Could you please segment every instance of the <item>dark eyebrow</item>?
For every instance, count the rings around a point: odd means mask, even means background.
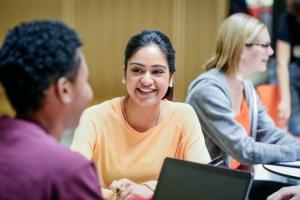
[[[131,65],[137,65],[143,67],[144,67],[144,65],[140,63],[136,62],[132,62],[128,64]]]
[[[155,64],[157,65],[153,65],[152,67],[159,68],[163,68],[167,69],[167,67],[163,65],[159,64]]]
[[[161,64],[155,64],[150,67],[159,68],[167,68],[167,67]],[[137,62],[132,62],[128,64],[131,65],[137,65],[141,67],[146,67],[142,64]]]

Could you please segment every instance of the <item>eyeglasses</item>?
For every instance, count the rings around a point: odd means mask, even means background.
[[[267,49],[272,46],[271,45],[270,43],[261,44],[257,43],[247,43],[249,44],[245,44],[245,46],[250,47],[251,46],[255,46],[253,45],[258,46],[259,46],[263,48]]]

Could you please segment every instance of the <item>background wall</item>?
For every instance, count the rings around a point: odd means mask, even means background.
[[[83,50],[85,54],[90,71],[90,81],[95,95],[93,104],[118,96],[124,95],[125,91],[121,81],[122,76],[124,48],[129,38],[143,29],[158,29],[167,34],[172,41],[176,52],[176,63],[177,69],[175,81],[175,101],[184,101],[188,85],[192,79],[196,77],[202,70],[201,65],[209,58],[213,51],[215,43],[216,34],[218,27],[227,14],[228,6],[228,0],[25,0],[0,0],[0,43],[2,43],[7,32],[10,28],[22,21],[26,21],[34,19],[53,19],[62,20],[77,30],[81,36],[84,42]],[[0,86],[0,113],[5,112],[12,114],[13,112],[4,96],[2,88]]]

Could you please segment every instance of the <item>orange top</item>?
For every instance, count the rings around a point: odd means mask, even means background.
[[[278,115],[278,105],[281,99],[281,97],[279,87],[278,85],[266,84],[267,85],[262,85],[258,87],[257,86],[257,91],[260,97],[261,102],[266,108],[268,113],[272,118],[276,125],[280,127],[284,127],[286,126],[285,121],[281,121]]]
[[[88,159],[93,161],[98,171],[101,184],[104,188],[108,188],[114,180],[119,180],[123,178],[127,178],[137,183],[146,185],[154,190],[165,157],[171,157],[179,159],[202,163],[207,163],[211,160],[207,150],[201,128],[196,114],[192,107],[186,104],[162,100],[160,105],[162,116],[156,126],[142,133],[137,131],[130,126],[125,119],[122,113],[122,104],[125,97],[119,97],[94,106],[86,110],[81,117],[79,125],[76,129],[71,149],[81,153]],[[105,198],[110,195],[112,191],[102,190],[106,192]]]
[[[249,136],[250,132],[251,125],[250,120],[250,114],[246,99],[247,98],[243,97],[240,113],[235,117],[236,121],[242,125],[245,129]],[[230,168],[235,169],[236,169],[242,164],[237,161],[238,160],[232,159]]]

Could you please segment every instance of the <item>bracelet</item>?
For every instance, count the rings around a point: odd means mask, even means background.
[[[150,187],[150,186],[145,183],[140,184],[145,186],[153,192],[155,191]]]

